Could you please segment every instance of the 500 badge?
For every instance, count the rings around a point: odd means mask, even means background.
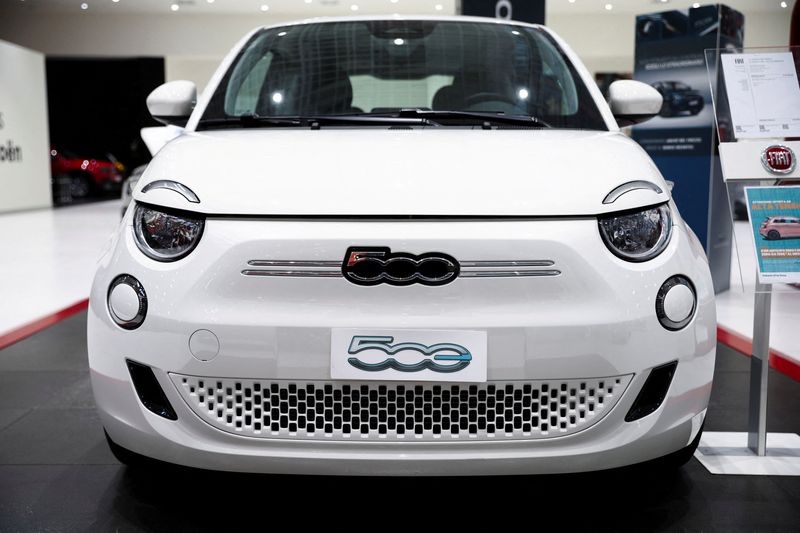
[[[389,369],[393,369],[403,372],[416,372],[426,369],[443,373],[456,372],[468,366],[472,360],[472,356],[468,349],[458,344],[452,343],[438,343],[431,346],[409,342],[394,344],[394,337],[388,336],[353,336],[348,353],[353,355],[366,350],[375,349],[382,351],[389,355],[394,355],[403,351],[410,351],[417,352],[426,357],[415,363],[409,364],[401,363],[391,356],[379,363],[367,363],[355,357],[348,358],[348,363],[358,369],[375,372]],[[450,361],[450,363],[440,363],[440,361]]]
[[[485,382],[487,378],[487,331],[464,330],[386,329],[334,328],[331,331],[331,378],[336,380],[385,381]]]

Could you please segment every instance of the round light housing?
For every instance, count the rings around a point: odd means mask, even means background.
[[[147,298],[145,290],[139,281],[131,275],[123,274],[115,278],[110,285],[107,296],[107,304],[110,316],[115,323],[123,329],[132,330],[138,328],[143,322],[147,313]]]
[[[659,290],[656,298],[655,309],[657,317],[664,328],[671,331],[681,330],[693,319],[697,305],[695,288],[686,276],[677,275],[666,280]]]
[[[133,226],[133,231],[138,248],[147,256],[157,261],[166,262],[175,261],[188,255],[195,247],[199,241],[204,227],[204,219],[198,215],[192,214],[171,214],[142,205],[137,205],[134,215]]]
[[[601,235],[606,245],[613,254],[627,261],[634,262],[641,262],[649,260],[659,255],[668,245],[672,230],[672,222],[670,208],[666,203],[655,207],[633,212],[617,213],[600,217],[598,221]]]

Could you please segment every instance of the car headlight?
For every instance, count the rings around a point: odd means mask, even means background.
[[[204,219],[198,216],[179,215],[167,213],[142,205],[137,205],[134,213],[133,230],[138,248],[146,255],[155,260],[165,262],[175,261],[189,254],[199,242],[204,226]]]
[[[660,254],[666,247],[670,239],[672,228],[671,212],[667,203],[662,205],[635,212],[620,213],[599,217],[599,223],[600,233],[606,245],[612,253],[627,261],[636,262],[641,262],[649,260]]]

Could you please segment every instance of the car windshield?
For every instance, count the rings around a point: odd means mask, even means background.
[[[511,24],[456,21],[367,20],[294,25],[265,29],[256,33],[236,58],[215,91],[198,124],[198,129],[241,126],[242,117],[249,118],[370,116],[374,117],[407,116],[410,109],[440,125],[465,125],[500,114],[507,118],[538,119],[537,125],[560,128],[604,130],[608,128],[585,85],[555,41],[542,29]],[[304,124],[264,120],[258,126],[297,125]],[[381,125],[379,121],[354,120],[347,125]]]

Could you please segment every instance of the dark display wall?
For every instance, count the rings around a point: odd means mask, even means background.
[[[530,23],[545,24],[545,0],[461,0],[461,14],[463,15],[510,19]]]
[[[103,157],[110,152],[130,170],[150,160],[150,155],[140,136],[141,127],[160,125],[150,116],[146,106],[146,96],[165,81],[164,58],[87,59],[83,58],[47,58],[46,65],[49,122],[51,145],[61,150],[69,150],[83,157]]]

